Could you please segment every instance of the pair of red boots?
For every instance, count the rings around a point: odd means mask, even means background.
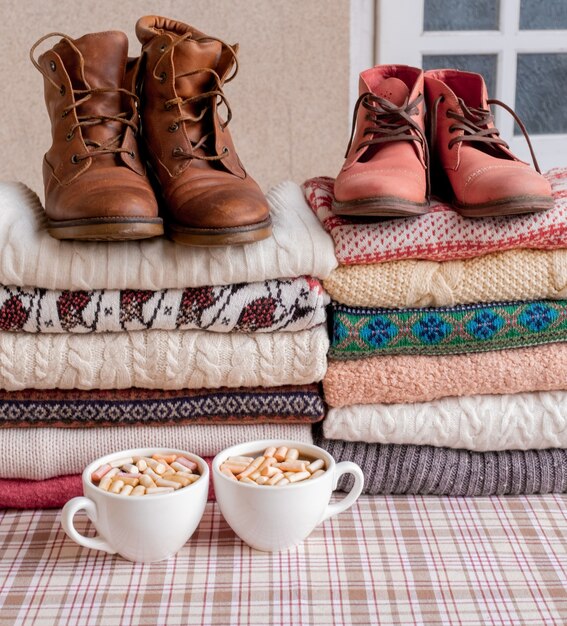
[[[386,65],[372,68],[360,74],[360,96],[355,106],[352,132],[343,167],[336,180],[333,210],[336,214],[348,216],[413,216],[428,213],[431,189],[444,200],[451,202],[457,211],[468,218],[519,214],[547,210],[553,206],[550,185],[541,174],[525,129],[511,109],[499,101],[489,100],[483,77],[478,74],[449,69],[427,71],[403,65]],[[526,137],[537,171],[514,156],[496,128],[489,107],[491,103],[499,104],[512,113]]]

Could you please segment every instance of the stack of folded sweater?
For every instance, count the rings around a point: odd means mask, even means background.
[[[330,361],[323,385],[326,402],[332,407],[315,439],[339,460],[354,460],[364,468],[367,492],[474,495],[567,492],[567,170],[557,169],[547,174],[553,189],[555,207],[544,213],[472,220],[464,218],[446,205],[435,203],[429,213],[420,217],[363,223],[336,217],[331,210],[333,180],[320,178],[308,181],[303,188],[312,208],[334,240],[339,266],[323,283],[333,301]]]
[[[328,342],[325,312],[328,299],[318,279],[326,277],[337,265],[331,240],[307,206],[300,187],[284,182],[268,194],[274,226],[273,237],[250,245],[215,248],[194,248],[177,245],[163,238],[133,242],[86,243],[51,239],[45,230],[45,218],[37,197],[21,184],[0,185],[0,442],[0,506],[15,503],[10,494],[29,494],[17,506],[37,506],[58,502],[79,484],[75,477],[89,461],[112,451],[142,446],[182,448],[207,457],[234,443],[273,437],[312,442],[311,425],[324,417],[324,406],[317,383],[326,374]]]

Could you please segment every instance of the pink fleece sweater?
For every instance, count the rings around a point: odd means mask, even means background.
[[[328,404],[335,407],[375,403],[402,403],[425,402],[449,396],[468,396],[480,394],[499,394],[538,391],[567,390],[567,344],[551,344],[542,346],[483,353],[441,356],[380,356],[364,359],[344,361],[330,361],[323,385],[325,398]]]

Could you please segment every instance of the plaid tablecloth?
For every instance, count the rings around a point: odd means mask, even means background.
[[[462,499],[428,497],[363,497],[353,509],[321,525],[302,546],[276,556],[253,551],[239,541],[223,520],[216,504],[210,504],[195,535],[174,559],[155,565],[132,564],[115,557],[77,547],[61,530],[58,511],[0,512],[0,623],[78,626],[151,624],[156,625],[197,625],[341,624],[514,625],[561,626],[567,623],[567,497],[559,496]],[[77,527],[86,529],[86,518],[77,518]]]

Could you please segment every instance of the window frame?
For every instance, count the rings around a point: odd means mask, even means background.
[[[521,0],[500,0],[499,30],[485,31],[423,31],[424,0],[351,0],[351,63],[350,98],[351,110],[358,94],[358,75],[362,70],[377,64],[404,64],[421,67],[423,54],[491,54],[497,57],[496,92],[488,96],[499,99],[513,107],[516,100],[517,55],[524,53],[567,53],[567,30],[519,30]],[[530,136],[542,170],[560,166],[567,166],[567,134],[534,135]],[[494,111],[497,125],[503,138],[508,142],[513,152],[520,158],[530,162],[529,150],[523,135],[514,135],[514,119],[500,107],[496,107]]]

